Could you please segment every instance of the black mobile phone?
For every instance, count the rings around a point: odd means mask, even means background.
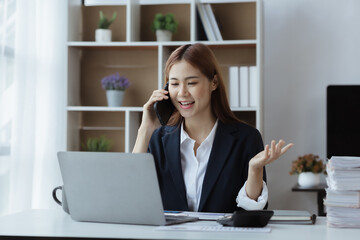
[[[161,124],[162,125],[166,125],[170,118],[174,110],[174,106],[171,101],[170,96],[169,98],[161,101],[157,101],[154,105],[154,109],[157,116]],[[168,84],[167,82],[164,89],[168,91]],[[168,95],[169,97],[169,94]]]

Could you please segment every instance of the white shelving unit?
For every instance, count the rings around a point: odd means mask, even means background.
[[[163,71],[166,60],[170,54],[175,48],[184,44],[199,42],[209,45],[213,50],[220,64],[226,84],[228,84],[228,67],[232,65],[254,65],[258,66],[259,90],[259,106],[255,107],[237,108],[231,108],[237,116],[262,131],[262,81],[261,0],[199,0],[200,3],[210,3],[220,26],[224,41],[209,41],[202,39],[197,39],[199,22],[196,13],[196,6],[197,0],[177,0],[173,1],[153,0],[85,0],[83,6],[81,0],[68,0],[68,61],[67,66],[68,78],[65,82],[67,99],[67,139],[66,146],[67,150],[80,150],[80,145],[89,137],[105,135],[113,141],[113,147],[112,151],[131,152],[141,119],[143,105],[150,96],[153,90],[163,86]],[[106,107],[105,91],[101,87],[100,81],[103,77],[117,72],[128,77],[131,83],[131,87],[125,91],[124,107]],[[153,17],[156,12],[173,12],[179,23],[178,31],[171,42],[156,42],[154,33],[150,30]],[[111,27],[113,33],[113,42],[107,43],[99,43],[94,41],[95,30],[97,25],[99,9],[109,16],[116,10],[119,15]]]

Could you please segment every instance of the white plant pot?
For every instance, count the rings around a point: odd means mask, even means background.
[[[108,105],[110,107],[118,107],[122,106],[123,102],[124,95],[124,91],[118,90],[107,90],[106,93]]]
[[[171,41],[172,39],[172,32],[167,30],[156,30],[156,35],[157,41]]]
[[[320,181],[320,175],[315,173],[309,172],[302,172],[304,173],[300,173],[298,177],[298,184],[302,187],[312,187],[318,185],[319,185]]]
[[[109,29],[96,29],[95,34],[95,41],[98,42],[111,42],[112,40],[112,31]]]

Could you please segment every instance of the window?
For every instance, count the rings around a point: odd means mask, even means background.
[[[0,157],[9,155],[10,153],[11,132],[12,120],[14,108],[14,70],[15,28],[16,0],[0,0]]]

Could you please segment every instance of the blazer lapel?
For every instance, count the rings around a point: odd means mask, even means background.
[[[167,162],[176,188],[178,192],[181,197],[181,199],[188,209],[185,186],[182,170],[180,152],[180,132],[181,128],[179,126],[177,129],[171,128],[171,130],[162,137],[162,141],[164,149],[165,158]]]
[[[208,164],[203,183],[201,197],[198,211],[202,211],[206,201],[221,172],[235,141],[234,137],[231,134],[224,124],[219,121],[215,137],[209,159]]]

